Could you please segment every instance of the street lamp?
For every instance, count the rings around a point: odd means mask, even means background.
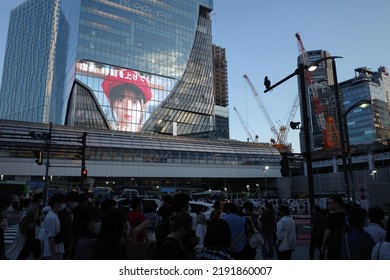
[[[347,156],[348,164],[347,162],[349,177],[349,181],[351,186],[354,186],[353,171],[352,164],[351,149],[350,144],[348,127],[347,120],[347,115],[354,109],[358,107],[364,109],[362,108],[366,108],[371,104],[371,100],[368,100],[364,99],[355,103],[346,110],[343,115],[344,130],[345,136],[346,145],[345,147]],[[348,202],[351,198],[351,194],[350,189],[347,194]],[[354,198],[354,192],[352,192],[352,198]]]
[[[307,170],[308,189],[309,195],[310,209],[310,213],[313,214],[313,208],[315,203],[314,196],[314,184],[312,162],[311,146],[310,141],[310,121],[308,109],[307,95],[306,92],[305,72],[308,68],[313,66],[320,62],[320,60],[315,61],[308,66],[301,63],[299,64],[297,69],[291,74],[275,84],[271,86],[269,84],[266,88],[265,93],[269,91],[293,77],[297,75],[299,76],[300,86],[300,91],[302,107],[302,122],[305,144],[305,154]]]
[[[336,69],[334,60],[337,58],[343,58],[339,56],[329,56],[317,60],[312,62],[308,65],[304,65],[303,63],[300,63],[295,71],[288,76],[271,86],[268,77],[267,82],[265,93],[271,90],[293,77],[297,75],[299,76],[300,87],[300,91],[302,107],[302,121],[305,144],[305,154],[307,170],[308,189],[309,195],[310,209],[310,213],[313,214],[313,209],[315,202],[314,187],[314,183],[312,163],[312,155],[310,139],[310,119],[308,109],[308,103],[306,91],[305,71],[314,71],[319,64],[324,61],[331,59],[332,61],[333,72],[335,87],[335,91],[336,97],[339,101],[339,95],[337,82]],[[341,119],[341,112],[340,107],[338,107],[339,111],[338,114],[338,118]],[[337,102],[336,106],[340,106],[340,102]],[[345,175],[348,175],[345,167]],[[344,156],[345,165],[346,167],[346,161]]]
[[[269,168],[269,166],[265,166],[262,171],[264,172],[265,176],[265,200],[267,200],[268,196],[267,181],[267,172],[266,172]]]

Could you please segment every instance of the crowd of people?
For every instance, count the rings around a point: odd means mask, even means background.
[[[131,198],[129,207],[119,206],[115,200],[108,198],[97,204],[85,199],[80,193],[70,192],[65,194],[55,193],[48,199],[48,206],[44,206],[44,196],[40,193],[35,194],[30,198],[20,202],[23,209],[20,219],[19,231],[13,243],[6,249],[4,243],[4,231],[0,226],[0,259],[109,260],[131,259],[168,260],[223,260],[291,259],[297,243],[295,220],[290,215],[291,207],[287,204],[277,204],[268,202],[260,209],[256,209],[251,201],[246,201],[241,205],[231,202],[214,201],[214,208],[208,221],[200,208],[197,212],[194,229],[193,217],[189,214],[190,206],[190,197],[183,193],[178,193],[173,196],[164,196],[162,206],[158,208],[144,203],[140,197]],[[310,223],[311,229],[310,247],[308,254],[311,259],[345,260],[354,259],[390,259],[390,218],[385,225],[384,209],[377,207],[373,207],[366,210],[356,205],[349,205],[339,196],[333,195],[328,198],[327,209],[323,209],[317,205],[313,207]],[[8,195],[0,193],[1,221],[5,215],[12,202]]]

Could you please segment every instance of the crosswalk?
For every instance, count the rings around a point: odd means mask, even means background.
[[[12,244],[18,232],[19,228],[19,224],[15,224],[8,227],[4,230],[5,244]]]

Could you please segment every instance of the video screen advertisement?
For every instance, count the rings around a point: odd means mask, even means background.
[[[133,132],[139,132],[146,121],[150,116],[158,107],[165,98],[169,95],[177,80],[169,78],[142,72],[131,69],[127,69],[90,61],[84,60],[76,62],[76,78],[87,86],[92,90],[113,130]]]

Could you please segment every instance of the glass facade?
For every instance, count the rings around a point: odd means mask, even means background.
[[[363,109],[358,107],[349,112],[347,116],[347,121],[350,145],[367,144],[371,144],[377,141],[388,139],[390,138],[390,128],[389,107],[386,92],[389,92],[388,83],[388,75],[387,71],[383,76],[380,72],[374,72],[364,67],[355,69],[356,74],[355,78],[346,81],[340,84],[340,89],[343,100],[343,107],[345,111],[359,101],[364,100],[371,100],[371,105]]]
[[[87,119],[76,120],[83,115],[82,108],[73,105],[86,94],[85,87],[91,95],[90,100],[96,100],[99,107],[91,120],[91,129],[103,119],[107,121],[108,128],[123,131],[200,136],[207,136],[214,128],[214,109],[211,22],[209,14],[213,7],[213,0],[188,0],[184,1],[172,0],[159,1],[143,0],[136,1],[124,0],[29,0],[14,9],[11,13],[1,91],[0,117],[5,119],[59,124],[88,125]],[[76,79],[83,85],[74,87]]]

